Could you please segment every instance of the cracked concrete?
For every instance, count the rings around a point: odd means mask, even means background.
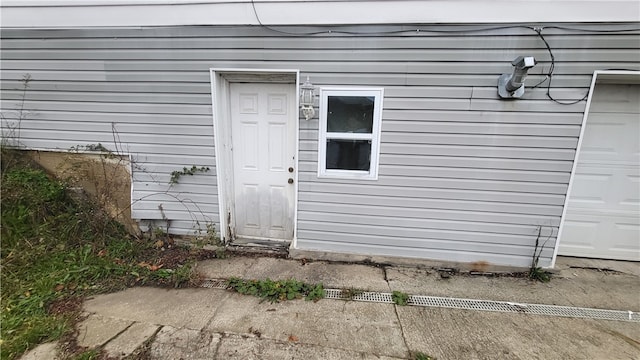
[[[210,359],[212,354],[217,354],[219,345],[223,335],[207,331],[182,328],[176,328],[169,326],[164,326],[156,335],[155,340],[150,344],[149,356],[153,359]]]
[[[87,318],[78,325],[78,329],[77,344],[82,347],[86,347],[90,348],[102,346],[132,325],[133,321],[129,320],[112,318],[101,315],[93,314]]]
[[[295,300],[271,304],[257,298],[215,289],[192,289],[170,290],[151,288],[133,288],[121,292],[97,296],[85,302],[85,309],[90,315],[78,328],[83,346],[103,348],[115,358],[135,354],[143,343],[149,359],[304,359],[311,358],[334,359],[354,358],[365,359],[408,359],[411,353],[418,351],[442,359],[573,359],[596,358],[637,359],[640,352],[640,324],[635,323],[449,309],[402,306],[387,304],[324,299],[317,302]],[[388,292],[394,290],[415,294],[582,306],[640,311],[640,272],[616,272],[577,268],[565,263],[550,283],[535,283],[523,278],[454,276],[443,280],[436,271],[406,267],[379,267],[318,262],[310,263],[282,259],[237,258],[201,262],[198,268],[209,278],[231,277],[284,279],[293,278],[310,282],[321,282],[335,288],[354,288]],[[640,265],[625,263],[627,269]]]
[[[104,347],[104,349],[109,356],[116,357],[124,357],[131,354],[140,347],[151,337],[155,335],[159,328],[159,326],[145,323],[134,323],[115,338],[107,343]]]

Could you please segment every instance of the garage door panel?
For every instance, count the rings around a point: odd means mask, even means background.
[[[559,248],[560,255],[640,261],[640,85],[599,85],[595,88],[574,176],[565,215]]]
[[[621,204],[633,207],[639,211],[640,211],[640,169],[633,174],[627,174],[625,177],[626,183],[630,187],[632,191],[628,191],[625,195],[628,195],[622,199]]]
[[[588,214],[573,214],[566,217],[560,248],[560,253],[566,255],[640,261],[640,239],[638,235],[640,231],[640,220],[636,218],[621,218],[617,216],[607,216]]]
[[[612,182],[612,174],[600,173],[596,173],[602,171],[589,171],[589,169],[581,169],[579,172],[577,169],[574,179],[574,185],[572,190],[572,194],[570,198],[570,207],[602,207],[605,201],[608,184]]]
[[[579,162],[593,162],[605,164],[615,163],[618,164],[637,164],[640,159],[640,145],[637,138],[640,136],[640,125],[638,119],[638,114],[625,113],[611,114],[606,114],[598,113],[594,114],[590,112],[587,126],[585,130],[582,147],[580,153]]]
[[[579,165],[574,176],[574,181],[572,190],[569,201],[569,209],[595,209],[605,211],[636,212],[640,211],[640,168],[629,166],[599,166],[595,165],[583,166]]]
[[[637,236],[640,232],[640,223],[630,223],[616,222],[612,225],[615,227],[613,233],[619,240],[610,248],[615,251],[636,253],[635,259],[640,261],[640,240]]]
[[[598,84],[596,90],[593,95],[590,110],[590,114],[599,112],[612,113],[624,112],[631,113],[640,113],[640,94],[637,90],[638,85],[628,84]]]
[[[575,216],[570,219],[568,217],[565,221],[564,228],[565,232],[560,246],[564,249],[569,250],[576,254],[580,252],[594,252],[597,238],[597,233],[599,221],[579,221]],[[570,237],[566,235],[570,233]]]

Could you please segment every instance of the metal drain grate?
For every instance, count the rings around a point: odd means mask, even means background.
[[[392,299],[391,294],[387,293],[369,292],[360,292],[354,293],[344,292],[338,289],[325,289],[325,298],[332,299],[339,299],[343,300],[347,299],[365,302],[392,303],[393,303]]]
[[[432,307],[438,307],[473,310],[501,312],[522,313],[528,314],[579,318],[640,322],[640,313],[629,311],[612,310],[576,307],[536,304],[516,303],[510,302],[466,299],[411,295],[408,301],[409,305]]]
[[[205,279],[201,285],[202,288],[221,289],[227,289],[227,280],[225,279]]]
[[[408,299],[408,305],[482,311],[517,313],[563,317],[640,322],[640,313],[629,311],[613,310],[589,308],[536,304],[519,303],[499,301],[470,299],[415,295],[410,295]],[[325,298],[329,299],[350,300],[366,302],[393,303],[392,294],[379,292],[363,292],[345,291],[338,289],[325,289]],[[207,279],[201,284],[202,288],[227,289],[227,279]]]

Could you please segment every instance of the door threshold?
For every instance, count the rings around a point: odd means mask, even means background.
[[[279,240],[259,239],[239,238],[235,238],[229,245],[232,251],[240,252],[257,253],[267,254],[269,255],[288,256],[288,252],[291,242],[292,241]]]

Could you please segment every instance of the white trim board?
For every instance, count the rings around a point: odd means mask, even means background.
[[[556,242],[551,263],[549,268],[554,268],[559,250],[559,245],[562,240],[567,208],[574,182],[576,169],[578,162],[590,109],[593,95],[595,87],[598,82],[602,82],[619,84],[626,83],[640,83],[640,71],[606,70],[596,70],[593,75],[588,95],[587,102],[582,120],[580,133],[575,156],[572,167],[568,188],[566,194]]]
[[[258,82],[282,83],[284,82],[295,83],[296,95],[299,94],[300,79],[299,70],[275,69],[214,68],[210,68],[212,107],[212,118],[214,129],[214,138],[217,186],[218,190],[220,227],[220,238],[228,241],[233,237],[231,233],[234,219],[229,218],[228,214],[233,212],[231,203],[233,186],[232,171],[227,171],[232,164],[228,157],[230,151],[220,151],[227,148],[231,145],[230,130],[228,122],[230,117],[228,105],[229,83],[236,81],[248,82],[252,80]],[[293,236],[290,247],[295,248],[297,237],[298,181],[299,151],[299,127],[300,117],[298,116],[295,123],[295,158],[294,187]],[[295,108],[299,110],[299,97],[295,96]]]
[[[471,0],[314,0],[151,0],[129,1],[89,0],[3,0],[2,4],[1,21],[3,28],[57,28],[80,27],[149,26],[206,25],[326,25],[365,24],[475,24],[542,23],[571,23],[640,22],[640,3],[636,0],[592,0],[588,1],[572,0],[487,0],[483,1]]]

